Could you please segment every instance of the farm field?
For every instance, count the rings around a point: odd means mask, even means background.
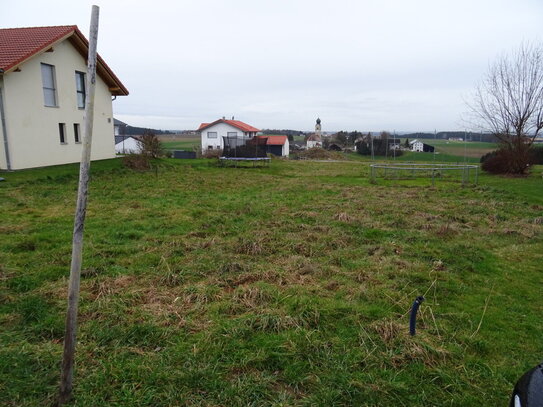
[[[481,175],[477,186],[461,188],[459,184],[440,180],[433,188],[428,179],[369,181],[368,161],[327,162],[273,160],[269,168],[218,168],[212,160],[157,160],[157,171],[136,172],[122,168],[120,159],[93,162],[85,240],[74,395],[77,406],[115,405],[120,406],[333,406],[506,405],[517,378],[542,360],[543,304],[541,297],[543,253],[543,167],[536,167],[528,178],[506,178]],[[0,406],[50,405],[56,395],[59,376],[78,166],[70,165],[0,174],[6,181],[0,183]],[[408,336],[408,311],[417,295],[424,295],[416,337]]]
[[[200,148],[200,137],[188,136],[181,136],[177,135],[173,137],[171,136],[163,136],[159,137],[164,149],[172,151],[175,150],[187,150],[191,151],[195,148]]]
[[[464,155],[468,158],[475,158],[478,160],[483,155],[497,148],[497,144],[493,143],[469,141],[467,142],[441,140],[421,140],[426,143],[435,146],[438,153],[455,156],[464,157]]]

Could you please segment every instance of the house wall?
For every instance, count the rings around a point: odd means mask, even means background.
[[[12,169],[18,169],[76,162],[81,160],[82,144],[74,141],[74,123],[80,123],[80,140],[82,140],[84,125],[84,110],[77,107],[75,71],[86,72],[86,64],[84,59],[73,47],[69,41],[67,40],[54,46],[54,52],[43,52],[20,66],[21,72],[11,72],[4,75],[4,88],[6,121]],[[105,82],[97,76],[96,87],[92,151],[91,160],[112,158],[115,156],[111,94]],[[55,65],[55,76],[58,107],[45,107],[41,71],[41,63]],[[59,134],[59,123],[66,123],[66,143],[61,145]],[[0,162],[1,168],[5,168],[5,160]]]
[[[4,146],[5,148],[4,141],[4,136],[1,121],[1,116],[0,119],[0,169],[7,169],[7,163],[5,151]],[[0,75],[0,95],[3,99],[4,97],[3,82],[3,76]]]
[[[125,154],[140,153],[141,151],[141,146],[139,142],[135,139],[131,137],[130,137],[116,144],[115,145],[115,152],[118,154]]]
[[[226,137],[228,132],[237,132],[238,137],[244,136],[244,132],[237,128],[228,124],[224,123],[218,123],[214,125],[201,131],[201,145],[202,151],[208,150],[210,145],[214,149],[223,149],[223,145],[224,146],[222,137]],[[207,135],[208,132],[217,132],[217,138],[208,138]]]

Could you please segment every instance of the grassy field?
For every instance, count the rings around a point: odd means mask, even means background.
[[[444,155],[464,157],[470,158],[474,158],[478,161],[481,156],[496,149],[497,145],[495,143],[477,142],[466,142],[442,140],[421,140],[424,142],[435,147],[437,152]]]
[[[121,168],[120,159],[93,163],[85,242],[74,397],[76,406],[420,406],[505,405],[517,378],[542,360],[543,181],[540,166],[529,178],[480,177],[480,185],[462,188],[456,183],[441,181],[432,189],[429,179],[369,182],[367,162],[322,162],[274,160],[269,168],[219,168],[207,160],[165,160],[157,163],[159,170],[140,173]],[[78,166],[70,165],[0,174],[8,180],[0,184],[0,406],[47,406],[55,397],[59,375]],[[427,297],[420,310],[417,336],[408,336],[408,311],[417,294]]]
[[[200,137],[183,136],[175,135],[174,137],[170,136],[161,136],[160,138],[164,149],[172,151],[175,150],[186,150],[191,151],[195,148],[200,147]]]

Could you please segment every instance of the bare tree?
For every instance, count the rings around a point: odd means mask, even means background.
[[[495,135],[500,141],[500,155],[504,160],[508,161],[502,172],[522,174],[526,172],[530,163],[531,147],[535,139],[543,127],[543,48],[540,44],[536,45],[525,43],[510,55],[503,55],[490,67],[489,71],[480,84],[476,89],[473,102],[468,105],[477,123],[486,131]]]

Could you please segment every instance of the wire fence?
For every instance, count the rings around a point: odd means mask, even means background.
[[[459,181],[464,186],[471,183],[477,185],[479,173],[479,166],[466,164],[439,164],[433,163],[429,164],[417,163],[383,163],[379,164],[370,164],[370,180],[375,183],[377,178],[403,180],[421,178],[430,178],[434,187],[436,179],[443,180]]]

